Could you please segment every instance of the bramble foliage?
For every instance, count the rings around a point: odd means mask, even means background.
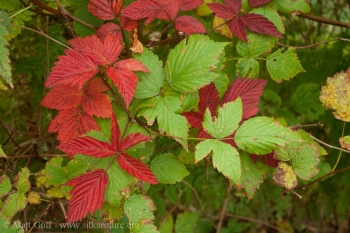
[[[312,31],[306,36],[307,25],[293,19],[299,14],[307,18],[313,4],[303,0],[124,0],[94,0],[20,1],[3,0],[0,7],[0,87],[6,94],[0,109],[11,109],[11,103],[21,111],[19,117],[26,114],[37,121],[27,120],[24,132],[9,124],[9,111],[0,118],[0,126],[5,129],[6,137],[0,150],[0,158],[8,163],[1,165],[0,190],[0,232],[24,232],[16,220],[25,221],[29,214],[33,222],[43,221],[43,216],[51,212],[50,221],[72,223],[93,220],[100,223],[125,223],[132,227],[125,232],[176,232],[215,232],[230,232],[257,231],[259,227],[248,221],[254,217],[273,222],[273,228],[286,232],[305,230],[287,219],[293,216],[303,222],[304,213],[293,209],[293,195],[300,197],[299,191],[316,183],[324,195],[312,190],[305,194],[306,202],[324,196],[323,203],[335,198],[329,189],[338,189],[346,184],[349,174],[343,173],[322,181],[333,174],[350,170],[340,160],[342,152],[350,149],[350,136],[346,136],[345,123],[349,121],[350,68],[345,65],[349,58],[340,57],[328,58],[327,51],[339,54],[348,44],[335,43],[331,46],[320,43],[305,48],[324,46],[308,52],[297,52],[298,47],[287,45],[297,43],[302,36],[306,44],[314,41]],[[344,218],[347,213],[343,205],[350,204],[346,195],[342,192],[334,210]],[[336,159],[322,147],[338,148],[322,141],[318,137],[340,142],[339,155]],[[325,131],[301,129],[316,121],[327,124]],[[342,129],[325,110],[333,110],[334,117],[344,122]],[[21,145],[16,142],[18,133],[32,138],[27,141],[20,137]],[[27,79],[31,82],[31,89],[19,89]],[[337,31],[337,37],[349,37],[349,32]],[[331,214],[325,215],[325,225],[332,223]],[[298,34],[291,32],[296,25],[303,28]],[[334,207],[321,203],[324,209]],[[22,210],[26,213],[24,219],[20,218]],[[333,60],[344,61],[341,66]],[[325,66],[327,58],[332,66]],[[328,71],[323,74],[316,69]],[[45,208],[43,201],[50,203]],[[310,217],[309,222],[318,222]],[[322,31],[320,25],[316,33]]]

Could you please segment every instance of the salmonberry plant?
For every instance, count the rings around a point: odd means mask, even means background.
[[[132,225],[129,232],[193,232],[198,218],[211,218],[219,233],[223,225],[228,199],[217,218],[213,217],[215,207],[203,204],[194,186],[187,177],[202,176],[205,182],[227,182],[227,198],[234,190],[249,200],[254,200],[255,193],[264,182],[272,184],[284,195],[298,195],[297,188],[306,187],[336,172],[339,159],[333,169],[320,162],[326,152],[317,139],[283,117],[281,111],[273,113],[259,110],[277,108],[278,102],[269,107],[263,104],[271,100],[274,93],[264,90],[267,84],[279,85],[305,71],[293,46],[278,47],[279,41],[286,36],[288,16],[311,12],[306,0],[226,0],[220,1],[204,0],[146,0],[124,1],[120,0],[58,1],[31,1],[27,8],[15,12],[17,5],[7,0],[0,4],[1,41],[5,56],[1,59],[0,75],[12,86],[10,61],[8,57],[8,41],[17,36],[28,17],[38,11],[47,15],[57,13],[66,23],[66,41],[59,37],[55,38],[39,28],[39,32],[49,40],[55,40],[60,48],[57,59],[45,78],[44,85],[48,90],[39,105],[56,111],[49,114],[48,132],[57,135],[55,147],[69,158],[62,156],[46,161],[44,166],[35,171],[36,192],[30,188],[30,172],[27,165],[18,173],[13,193],[10,179],[6,173],[0,178],[0,196],[4,197],[0,218],[3,223],[10,222],[15,214],[25,208],[27,204],[39,204],[41,199],[55,200],[63,210],[67,223],[75,223],[92,217],[110,224],[123,221]],[[321,89],[320,99],[325,109],[333,109],[335,118],[345,122],[349,120],[349,91],[350,70],[333,75]],[[174,195],[174,191],[180,183],[195,193],[197,203],[178,216],[174,225],[173,215],[175,209],[167,211],[162,220],[155,218],[154,211],[162,211],[168,201],[161,201],[164,187],[173,187],[165,190],[175,199],[174,208],[178,207],[182,192]],[[325,112],[322,107],[301,108],[298,101],[309,98],[307,92],[312,89],[318,92],[318,86],[311,86],[295,92],[302,96],[291,100],[297,112],[309,114],[316,119]],[[343,150],[350,149],[350,139],[343,132],[340,142]],[[76,14],[69,13],[76,6],[80,6]],[[45,192],[40,197],[38,190]]]

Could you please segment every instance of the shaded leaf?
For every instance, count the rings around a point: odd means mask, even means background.
[[[186,211],[186,212],[179,214],[177,217],[175,225],[175,233],[190,232],[195,232],[196,225],[199,218],[198,214],[194,212],[190,212]]]

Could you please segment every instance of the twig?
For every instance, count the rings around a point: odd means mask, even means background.
[[[225,215],[227,215],[226,211],[228,202],[231,198],[230,193],[233,187],[233,184],[230,183],[226,191],[226,198],[225,198],[221,212],[219,221],[217,226],[216,233],[220,233],[223,222]]]
[[[337,26],[341,27],[350,28],[350,23],[343,22],[329,19],[319,16],[311,15],[313,14],[301,13],[296,13],[296,15],[298,15],[300,17],[306,18],[311,20],[314,21],[326,24]]]
[[[58,6],[67,24],[67,26],[74,38],[76,38],[76,35],[72,27],[71,26],[70,21],[68,17],[69,12],[68,12],[60,2],[59,0],[56,0],[56,3]]]
[[[342,38],[335,38],[327,41],[323,41],[318,43],[305,46],[291,46],[280,43],[277,42],[276,44],[280,46],[288,48],[303,49],[307,49],[316,47],[320,45],[325,44],[336,41],[346,41],[350,42],[350,39]]]
[[[29,233],[35,228],[37,221],[38,223],[41,218],[53,204],[53,202],[51,202],[40,214],[33,224],[33,225],[28,232]]]
[[[62,16],[61,12],[43,3],[39,0],[28,0],[35,5],[36,5],[42,9],[43,9],[57,16],[62,17]]]
[[[183,183],[191,189],[194,193],[199,204],[200,204],[202,212],[204,212],[205,208],[204,210],[204,206],[200,198],[198,193],[194,187],[184,180],[180,181]]]
[[[40,31],[38,31],[34,29],[19,25],[15,24],[10,24],[13,26],[28,30],[32,31],[44,36],[45,37],[59,44],[68,49],[72,49],[67,45],[66,45],[63,43],[49,36],[45,33]]]
[[[62,202],[59,198],[58,201],[62,211],[65,218],[66,220],[67,213],[66,215],[66,211]]]
[[[319,123],[315,123],[317,124],[304,124],[306,125],[299,124],[291,126],[288,128],[295,129],[310,127],[323,127],[323,124]]]
[[[341,150],[344,152],[349,153],[350,153],[350,151],[348,150],[343,149],[332,145],[326,143],[317,138],[310,134],[307,134],[316,141],[319,142],[319,143],[324,145],[332,149]]]
[[[6,128],[2,123],[0,120],[0,125],[2,126],[5,131],[9,136],[11,140],[19,149],[24,150],[20,145],[18,145],[12,137],[12,134],[9,133]]]
[[[180,203],[180,199],[182,195],[182,190],[180,190],[178,196],[177,200],[175,204],[170,211],[168,211],[166,215],[162,221],[159,225],[159,229],[160,229],[166,220],[175,210],[178,206]]]
[[[227,213],[229,214],[226,214],[227,217],[235,218],[236,219],[251,222],[260,224],[270,228],[279,231],[277,232],[285,233],[289,233],[289,232],[283,229],[276,227],[276,226],[264,221],[257,219],[241,216],[236,215]]]

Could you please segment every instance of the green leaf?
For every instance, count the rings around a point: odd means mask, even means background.
[[[156,157],[151,161],[150,168],[155,176],[157,177],[157,179],[160,183],[169,184],[174,184],[177,182],[181,181],[185,176],[189,175],[189,173],[183,163],[179,162],[177,158],[173,154],[169,153],[165,153],[167,154],[163,154]]]
[[[139,80],[135,93],[134,97],[140,99],[153,97],[158,95],[162,86],[164,85],[165,73],[163,69],[163,65],[162,61],[148,49],[144,48],[143,53],[135,55],[135,59],[141,61],[148,69],[151,73],[141,72],[137,73]]]
[[[271,118],[265,117],[254,117],[244,122],[238,129],[235,134],[235,141],[238,147],[252,154],[262,155],[267,154],[271,152],[279,146],[283,145],[289,141],[296,141],[300,139],[299,135],[295,133],[290,129],[286,127],[281,126],[275,121]]]
[[[288,189],[292,189],[296,187],[298,183],[297,180],[295,171],[293,170],[291,166],[284,162],[280,162],[277,168],[276,172],[273,177],[273,178],[275,181],[277,183],[282,185]]]
[[[159,233],[173,233],[174,223],[173,217],[170,215],[171,216],[167,217],[163,224],[161,226],[159,231],[161,232]]]
[[[236,65],[237,69],[237,72],[243,77],[255,78],[258,77],[259,73],[260,66],[258,62],[258,61],[253,58],[240,58],[237,63]]]
[[[126,214],[128,218],[131,223],[136,223],[141,220],[144,219],[152,220],[154,219],[154,215],[152,211],[154,211],[155,207],[153,202],[148,196],[138,195],[132,195],[125,201],[124,208]]]
[[[242,172],[240,181],[236,187],[238,189],[244,188],[244,194],[247,198],[248,200],[253,198],[254,194],[259,187],[260,185],[263,181],[264,176],[268,171],[268,169],[266,165],[262,163],[260,159],[255,163],[254,163],[249,154],[245,153],[242,153],[240,157],[241,159],[241,166]]]
[[[211,41],[208,36],[198,35],[194,35],[189,37],[188,41],[185,39],[176,46],[169,54],[166,64],[167,79],[172,88],[183,93],[189,92],[193,92],[215,80],[219,75],[215,72],[220,65],[219,57],[224,54],[224,47],[229,43]]]
[[[232,134],[238,127],[238,125],[242,119],[242,102],[239,96],[235,101],[230,102],[223,105],[223,107],[220,107],[218,113],[218,117],[215,118],[213,123],[212,118],[209,108],[206,109],[204,116],[203,129],[215,138],[222,139]]]
[[[280,49],[273,53],[268,56],[267,57],[267,61],[266,63],[268,71],[270,74],[272,79],[276,81],[276,82],[280,82],[283,80],[287,80],[294,77],[295,76],[299,73],[304,71],[302,66],[301,65],[296,53],[294,53],[295,49],[293,48],[289,48],[286,52],[282,54],[282,51],[285,49]]]
[[[19,193],[22,194],[26,194],[24,193],[28,192],[30,186],[28,178],[29,178],[29,174],[30,172],[28,168],[25,167],[18,173],[17,178],[17,182],[16,186]]]
[[[14,222],[12,226],[9,221],[4,218],[0,212],[0,232],[9,233],[24,233],[24,231],[22,227],[19,226],[21,226],[21,222],[17,221]]]
[[[87,165],[79,162],[75,160],[70,160],[65,168],[66,173],[69,180],[74,178],[83,174],[87,171],[88,167]]]
[[[306,1],[307,0],[293,0],[295,1],[289,0],[274,0],[276,1],[272,1],[269,5],[273,8],[276,9],[281,12],[285,13],[300,12],[304,13],[308,13],[312,10]]]
[[[179,160],[185,164],[194,164],[195,162],[195,157],[194,152],[190,151],[191,150],[186,151],[184,148],[179,155]]]
[[[10,20],[8,16],[5,12],[1,11],[0,12],[0,77],[2,77],[12,88],[12,81],[11,66],[10,64],[11,62],[9,58],[10,53],[8,48],[9,44],[5,36],[9,35],[9,33],[11,29],[10,24]]]
[[[186,212],[179,214],[177,217],[175,225],[175,233],[194,232],[195,232],[195,228],[199,217],[198,218],[198,214],[194,212],[190,212],[186,211]]]
[[[248,37],[248,43],[246,43],[242,41],[238,41],[237,46],[236,48],[239,55],[240,55],[244,58],[255,58],[271,49],[274,45],[275,43],[269,36],[253,33],[249,33],[247,37]]]
[[[75,11],[74,16],[87,23],[92,25],[96,27],[98,27],[102,25],[104,21],[94,16],[88,11],[87,6],[87,5],[82,6],[82,7]],[[97,32],[93,29],[81,24],[75,20],[74,19],[73,25],[77,34],[82,37],[90,36],[91,35],[96,33]]]
[[[210,139],[200,142],[196,147],[196,151],[195,155],[196,159],[196,162],[200,161],[212,151],[213,151],[213,166],[220,172],[225,176],[232,180],[236,183],[239,183],[241,176],[241,165],[239,156],[238,151],[229,144],[220,141],[215,139]]]
[[[5,175],[4,175],[0,177],[0,198],[10,192],[10,191],[12,187],[10,179]]]
[[[17,35],[21,33],[22,28],[21,28],[15,25],[24,26],[25,22],[29,21],[31,20],[34,13],[28,10],[22,11],[21,13],[17,14],[16,13],[24,8],[23,7],[18,1],[18,3],[13,5],[16,8],[17,12],[12,13],[12,17],[15,13],[16,15],[10,19],[12,24],[12,31],[13,32],[9,31],[10,34],[5,37],[9,40],[10,40],[17,36]],[[11,1],[14,2],[16,1]],[[0,34],[1,36],[1,32]]]
[[[291,100],[293,109],[309,120],[312,121],[318,120],[320,115],[323,115],[325,111],[319,99],[320,93],[320,86],[314,83],[308,83],[306,84],[302,84],[298,86],[298,87],[294,93]]]
[[[8,196],[4,203],[3,207],[2,205],[1,213],[6,219],[11,220],[14,215],[19,211],[24,209],[27,203],[27,199],[23,192],[21,193],[17,192]]]
[[[155,101],[155,107],[151,108],[145,108],[140,110],[139,115],[144,116],[147,120],[149,125],[152,125],[156,117],[158,123],[159,129],[162,134],[166,133],[166,134],[170,136],[174,136],[174,139],[180,143],[183,147],[187,149],[187,144],[188,130],[187,119],[181,115],[174,113],[181,108],[179,100],[173,97],[169,96],[163,97],[157,97]]]
[[[4,151],[3,150],[1,144],[0,147],[0,159],[2,157],[3,158],[7,158],[7,157]]]
[[[271,6],[266,5],[258,8],[254,8],[250,13],[260,14],[261,15],[268,19],[275,25],[279,32],[280,32],[283,34],[285,33],[285,29],[281,16],[277,13],[278,12],[270,7]],[[275,38],[271,37],[269,37],[270,39],[275,40]]]
[[[137,223],[137,226],[139,227],[135,227],[131,229],[130,233],[159,233],[159,230],[158,232],[157,227],[152,224],[144,223],[140,222],[142,223]]]
[[[303,130],[300,129],[296,131],[301,137],[302,140],[307,141],[312,144],[317,145],[318,149],[318,153],[320,156],[323,155],[327,155],[327,153],[325,149],[312,138],[311,138],[309,134]]]
[[[49,177],[48,178],[47,183],[51,185],[59,185],[64,184],[69,180],[66,173],[62,167],[62,163],[63,159],[62,157],[57,157],[52,159],[47,163],[46,164],[45,170]]]

